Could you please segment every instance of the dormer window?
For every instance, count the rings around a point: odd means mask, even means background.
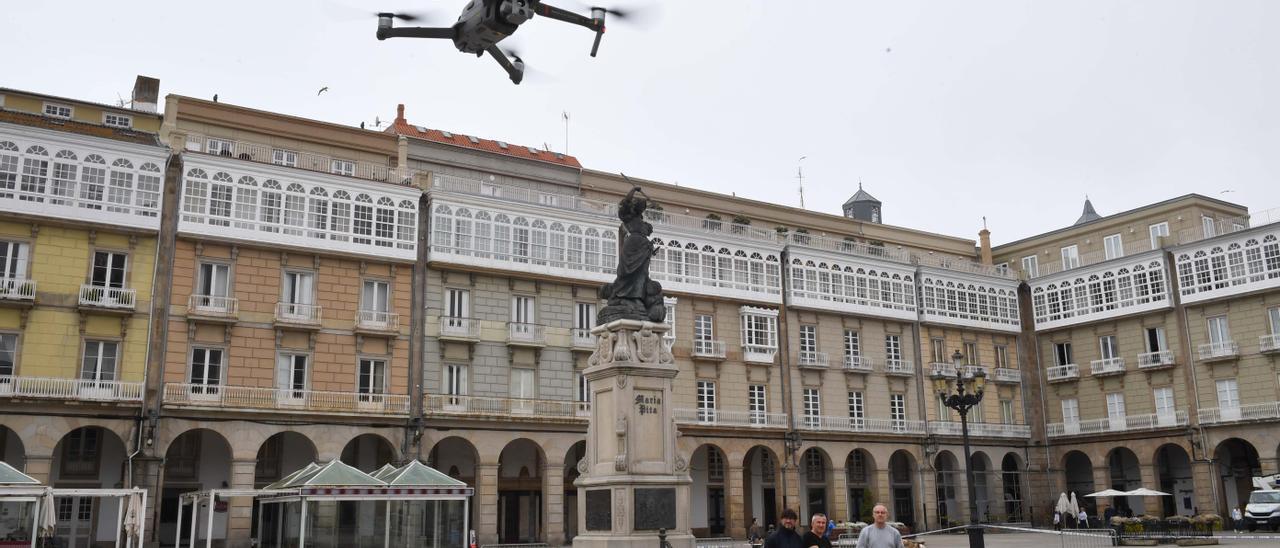
[[[44,114],[48,116],[67,119],[71,118],[73,114],[73,109],[71,106],[57,103],[44,103]]]

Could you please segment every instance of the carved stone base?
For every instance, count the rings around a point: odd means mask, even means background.
[[[584,374],[589,381],[593,404],[588,430],[586,455],[578,467],[581,476],[574,482],[578,489],[579,535],[574,538],[574,547],[655,547],[659,529],[667,529],[667,538],[673,547],[694,547],[694,540],[690,532],[690,478],[687,464],[676,451],[676,428],[673,415],[672,384],[678,370],[662,337],[668,328],[664,324],[633,320],[617,320],[592,330],[598,342]]]

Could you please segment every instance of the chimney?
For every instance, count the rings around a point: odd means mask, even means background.
[[[397,109],[397,117],[395,121],[397,123],[407,123],[407,122],[404,116],[404,104],[398,104]]]
[[[990,231],[985,228],[979,232],[980,244],[980,263],[987,265],[993,265],[993,260],[990,239]]]
[[[151,113],[157,112],[158,98],[159,80],[155,78],[138,75],[136,79],[132,94],[132,107],[134,110]]]

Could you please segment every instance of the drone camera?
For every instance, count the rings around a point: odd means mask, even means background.
[[[501,4],[500,13],[510,24],[519,25],[531,19],[534,15],[534,11],[527,0],[506,0]]]

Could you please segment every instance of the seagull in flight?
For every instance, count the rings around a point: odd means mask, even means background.
[[[317,96],[329,90],[329,87],[325,86],[325,87],[320,88],[318,92],[317,91]]]

